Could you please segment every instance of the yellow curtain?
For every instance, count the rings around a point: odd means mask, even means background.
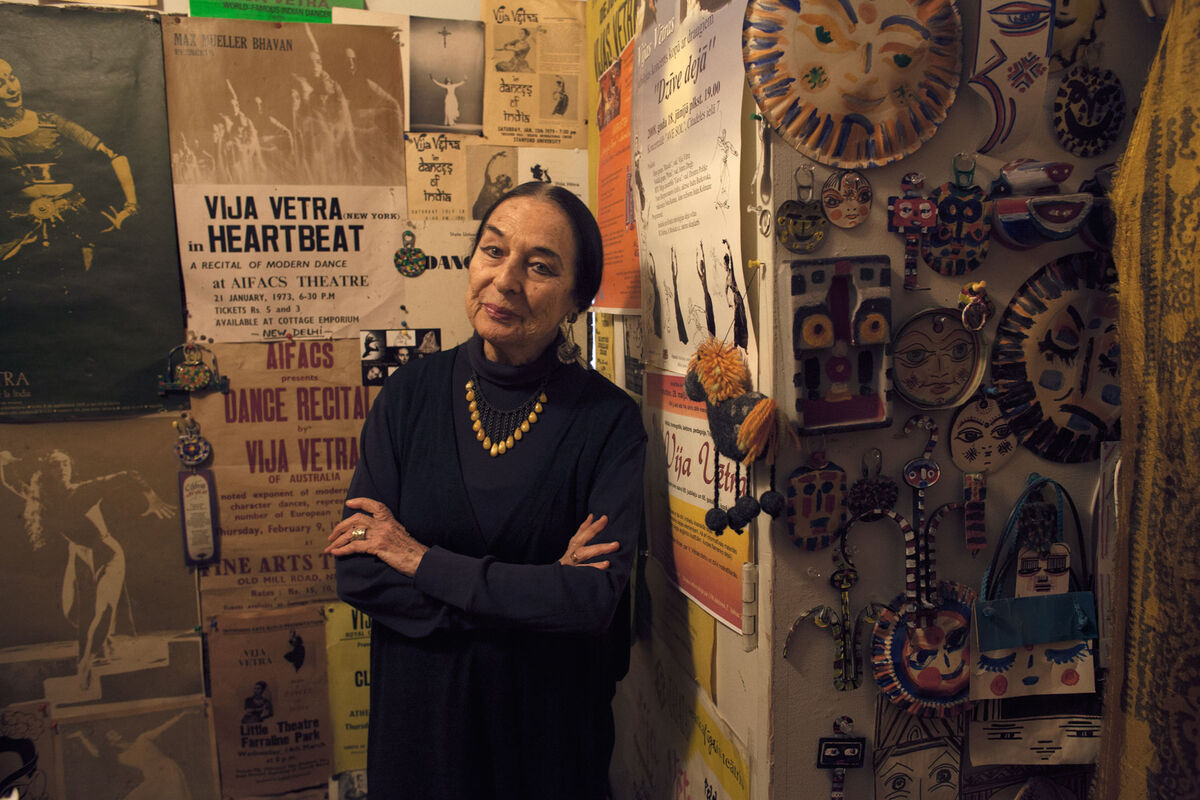
[[[1200,796],[1200,322],[1200,0],[1175,0],[1147,82],[1113,195],[1118,222],[1114,254],[1119,275],[1122,388],[1122,455],[1118,552],[1126,557],[1120,561],[1117,590],[1128,592],[1118,630],[1106,693],[1102,751],[1094,795],[1097,800],[1180,800]]]

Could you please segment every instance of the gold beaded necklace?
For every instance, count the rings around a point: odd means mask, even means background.
[[[542,382],[537,391],[518,408],[507,411],[499,411],[490,405],[483,394],[478,375],[474,373],[466,385],[466,399],[475,436],[485,450],[495,457],[510,451],[537,422],[545,404],[548,400],[545,393],[546,381]]]

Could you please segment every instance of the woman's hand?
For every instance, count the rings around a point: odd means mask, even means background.
[[[387,505],[370,498],[361,497],[347,500],[345,505],[360,511],[337,523],[328,539],[330,543],[322,552],[338,556],[357,554],[373,554],[390,566],[403,574],[413,576],[424,554],[429,548],[414,539],[395,518]]]
[[[603,515],[597,519],[590,513],[569,542],[565,552],[559,560],[560,564],[567,566],[585,566],[603,570],[608,568],[611,563],[607,560],[584,564],[594,558],[616,552],[619,548],[619,542],[615,541],[592,545],[587,544],[607,526],[608,516]]]

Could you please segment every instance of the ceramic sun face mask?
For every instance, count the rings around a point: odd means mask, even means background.
[[[997,398],[1022,445],[1044,458],[1064,464],[1098,459],[1100,442],[1119,438],[1121,398],[1119,373],[1120,347],[1117,329],[1117,300],[1112,290],[1115,285],[1115,267],[1107,255],[1089,252],[1065,256],[1043,266],[1015,293],[998,326],[992,354],[992,376],[997,389]]]
[[[908,402],[920,409],[942,409],[956,407],[979,386],[984,363],[982,342],[977,333],[968,330],[962,325],[960,312],[950,309],[940,308],[923,311],[908,320],[896,335],[893,356],[893,372],[895,388]]]
[[[856,170],[839,170],[828,177],[822,189],[821,198],[823,212],[830,223],[840,228],[848,229],[856,227],[864,222],[871,209],[874,191],[866,177]]]
[[[749,0],[743,27],[743,58],[751,91],[768,123],[798,151],[820,162],[843,168],[880,166],[910,155],[936,132],[957,92],[962,54],[962,23],[954,0],[870,0],[853,3],[842,0]]]

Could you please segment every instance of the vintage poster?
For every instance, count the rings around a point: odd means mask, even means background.
[[[589,185],[587,153],[583,150],[573,150],[539,147],[523,147],[517,149],[518,161],[518,174],[522,182],[537,181],[558,185],[568,189],[586,203]]]
[[[182,701],[156,701],[105,707],[104,711],[81,716],[59,717],[55,719],[62,760],[64,797],[84,797],[96,800],[126,800],[132,797],[208,798],[218,796],[217,764],[209,709],[202,696]]]
[[[467,200],[467,182],[465,137],[441,133],[411,133],[406,137],[407,161],[409,166],[407,188],[409,217],[414,220],[438,220],[457,221],[469,219],[469,206]]]
[[[180,407],[179,398],[159,396],[156,386],[168,349],[184,340],[171,183],[159,21],[144,12],[0,5],[0,81],[5,87],[5,100],[0,110],[0,352],[0,421],[53,419],[148,412]]]
[[[745,494],[751,484],[746,470],[735,470],[735,461],[718,457],[710,432],[704,405],[688,399],[681,376],[648,369],[644,374],[645,397],[644,414],[649,440],[646,475],[664,479],[667,486],[666,508],[661,508],[663,498],[647,495],[650,551],[684,593],[721,622],[740,633],[743,622],[742,568],[750,558],[750,534],[727,528],[718,535],[705,526],[705,516],[718,493],[722,509],[732,506],[738,493]]]
[[[602,233],[605,256],[605,267],[602,285],[595,304],[597,308],[617,313],[639,311],[642,303],[632,168],[630,156],[630,105],[632,101],[632,63],[634,47],[631,43],[600,79],[600,97],[596,117],[599,130],[599,155],[597,179],[597,220]]]
[[[344,603],[338,602],[325,605],[325,630],[329,677],[329,700],[333,737],[334,772],[361,771],[366,770],[368,721],[370,700],[370,645],[372,620],[366,614]]]
[[[645,648],[633,648],[630,672],[620,685],[613,705],[617,730],[632,732],[629,736],[618,737],[613,773],[613,785],[631,787],[628,797],[638,800],[657,798],[713,798],[717,800],[746,800],[750,798],[750,760],[745,746],[720,716],[709,695],[668,658],[663,658]]]
[[[642,301],[646,362],[682,374],[698,344],[710,336],[734,343],[746,353],[753,370],[757,357],[750,322],[740,245],[739,166],[742,147],[739,116],[745,80],[740,39],[744,7],[727,3],[710,12],[700,5],[686,3],[677,7],[648,5],[649,20],[636,40],[633,70],[632,147],[633,186],[644,292]]]
[[[214,351],[231,382],[228,394],[216,392],[192,400],[192,416],[212,446],[211,468],[218,497],[221,562],[200,571],[199,581],[204,615],[315,602],[334,598],[333,558],[321,555],[329,531],[342,516],[346,490],[359,457],[359,433],[375,391],[362,385],[362,364],[358,339],[214,345]]]
[[[243,614],[218,615],[215,626],[208,637],[212,682],[212,701],[223,796],[235,797],[281,793],[324,783],[332,772],[332,737],[327,696],[324,630],[321,604]]]
[[[632,395],[640,399],[644,393],[644,350],[643,321],[641,317],[624,315],[619,317],[619,327],[622,331],[621,338],[623,345],[621,358],[623,381],[623,388]]]
[[[58,760],[58,739],[57,730],[44,703],[38,702],[0,706],[0,752],[6,760],[6,773],[0,776],[0,796],[8,795],[15,789],[18,797],[28,800],[55,800],[63,796],[61,785],[61,773],[54,768]]]
[[[483,54],[484,42],[484,24],[477,20],[459,20],[412,16],[409,27],[410,112],[409,131],[479,135],[483,132],[485,87]]]
[[[39,699],[54,706],[123,702],[153,696],[189,695],[203,691],[195,579],[184,562],[177,487],[180,464],[173,450],[177,437],[168,415],[99,422],[71,422],[0,426],[0,529],[9,532],[6,557],[0,561],[0,581],[9,597],[20,599],[23,612],[0,616],[0,705]]]
[[[586,149],[586,77],[584,73],[585,4],[571,0],[534,0],[515,7],[504,0],[483,0],[483,15],[485,30],[485,86],[486,94],[484,134],[490,142],[498,144]]]
[[[404,117],[399,32],[389,28],[167,18],[163,30],[181,260],[190,327],[218,343],[353,335],[363,314],[402,290],[394,264],[406,220]]]
[[[615,358],[615,346],[614,315],[598,311],[594,316],[595,360],[594,366],[596,371],[613,383],[617,383],[617,378]]]

